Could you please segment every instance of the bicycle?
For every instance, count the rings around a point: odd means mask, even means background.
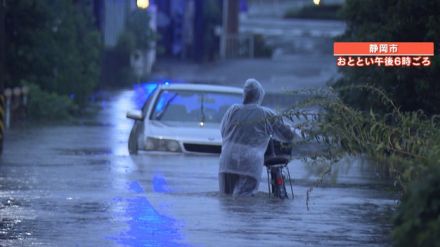
[[[291,150],[290,146],[286,147],[281,143],[270,140],[268,147],[265,154],[265,159],[264,164],[266,168],[267,172],[269,198],[272,194],[275,198],[284,199],[289,198],[286,188],[286,178],[288,178],[292,196],[292,200],[294,197],[293,188],[290,173],[288,166],[287,166],[290,160],[291,154],[290,156]]]

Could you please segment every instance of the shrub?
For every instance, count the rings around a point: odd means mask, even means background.
[[[56,94],[52,92],[52,93],[41,90],[40,87],[34,84],[30,84],[29,87],[30,91],[29,92],[28,113],[31,118],[35,120],[41,120],[45,121],[56,120],[66,120],[70,119],[71,115],[77,110],[77,107],[69,97]]]
[[[393,236],[395,240],[395,245],[402,247],[420,247],[424,246],[429,247],[440,246],[440,168],[437,166],[432,168],[424,174],[423,179],[413,184],[408,192],[403,198],[398,210],[395,220],[395,228],[393,232]]]
[[[367,155],[383,174],[394,180],[396,187],[402,191],[403,196],[395,222],[394,237],[396,246],[440,246],[440,117],[435,115],[429,117],[421,111],[411,112],[401,112],[399,107],[381,90],[369,85],[359,85],[337,89],[340,94],[343,90],[356,91],[364,91],[376,97],[378,101],[392,110],[386,114],[378,114],[373,111],[360,111],[343,103],[336,95],[337,93],[332,90],[312,91],[308,92],[309,98],[293,107],[285,114],[289,117],[298,119],[302,118],[311,120],[299,122],[297,128],[303,130],[305,141],[315,140],[329,145],[328,153],[323,153],[319,156],[325,161],[333,162],[346,155]],[[319,114],[301,111],[302,106],[319,106],[326,110]]]
[[[66,95],[74,95],[75,102],[81,106],[85,106],[89,96],[95,88],[99,79],[101,45],[99,32],[93,22],[91,9],[86,7],[88,1],[71,1],[67,0],[47,1],[24,0],[18,1],[9,0],[3,1],[5,5],[5,17],[6,61],[5,65],[6,71],[4,77],[6,86],[15,87],[19,82],[24,80],[32,82],[44,90]]]
[[[405,190],[408,184],[421,178],[422,174],[437,162],[440,156],[440,124],[438,116],[429,117],[422,112],[401,112],[399,107],[381,90],[369,85],[351,86],[335,90],[310,91],[308,99],[291,108],[287,113],[291,117],[303,116],[307,118],[307,113],[302,112],[300,107],[307,106],[317,106],[326,110],[319,114],[309,114],[309,121],[299,121],[299,128],[303,130],[311,140],[317,140],[329,144],[333,149],[333,155],[354,155],[365,154],[378,164],[383,172],[383,175],[390,176],[401,189]],[[373,95],[384,105],[391,109],[386,115],[378,114],[373,111],[360,111],[343,103],[336,95],[344,90],[355,91],[365,91]]]

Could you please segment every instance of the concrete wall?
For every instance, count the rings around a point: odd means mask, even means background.
[[[128,15],[130,11],[136,8],[136,0],[105,0],[103,6],[104,10],[103,33],[103,38],[105,47],[114,47],[117,43],[119,36],[123,30],[125,26],[125,22]]]

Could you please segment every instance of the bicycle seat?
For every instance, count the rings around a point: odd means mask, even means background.
[[[265,157],[264,165],[267,167],[269,167],[277,165],[287,165],[290,159],[289,160],[289,156],[285,155],[280,155],[276,156],[273,156]]]

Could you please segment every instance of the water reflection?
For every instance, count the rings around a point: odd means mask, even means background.
[[[178,223],[172,218],[162,215],[157,211],[155,209],[145,195],[145,191],[138,182],[134,181],[129,184],[129,189],[138,195],[127,199],[122,199],[121,203],[126,204],[125,209],[125,215],[128,219],[128,230],[121,232],[118,236],[110,237],[115,242],[124,246],[185,246],[182,242],[182,237],[178,230]]]
[[[112,104],[107,110],[110,115],[111,120],[110,121],[115,124],[115,128],[112,133],[111,140],[111,144],[113,151],[115,155],[121,155],[126,156],[128,155],[127,140],[129,134],[133,124],[133,120],[127,119],[126,116],[127,111],[134,109],[137,109],[135,104],[132,99],[133,92],[128,91],[124,91],[117,96],[116,101],[112,102]]]
[[[106,110],[112,123],[114,123],[114,129],[109,137],[109,142],[113,154],[115,158],[112,163],[113,183],[113,187],[123,192],[123,197],[114,198],[113,203],[113,214],[114,219],[118,219],[122,218],[127,225],[128,229],[120,232],[115,235],[108,238],[123,246],[183,246],[182,241],[182,237],[178,230],[178,225],[177,221],[158,212],[147,197],[144,189],[138,181],[132,181],[132,177],[138,168],[130,155],[129,157],[127,146],[127,140],[132,124],[132,120],[127,119],[125,115],[128,110],[135,109],[139,109],[140,102],[145,100],[145,95],[153,90],[155,85],[146,85],[140,88],[136,88],[134,93],[130,91],[125,91],[118,94]],[[163,193],[169,191],[165,178],[159,172],[152,177],[153,191]]]
[[[170,190],[168,186],[164,176],[160,174],[156,174],[153,178],[153,190],[156,192],[163,193],[170,192]]]

